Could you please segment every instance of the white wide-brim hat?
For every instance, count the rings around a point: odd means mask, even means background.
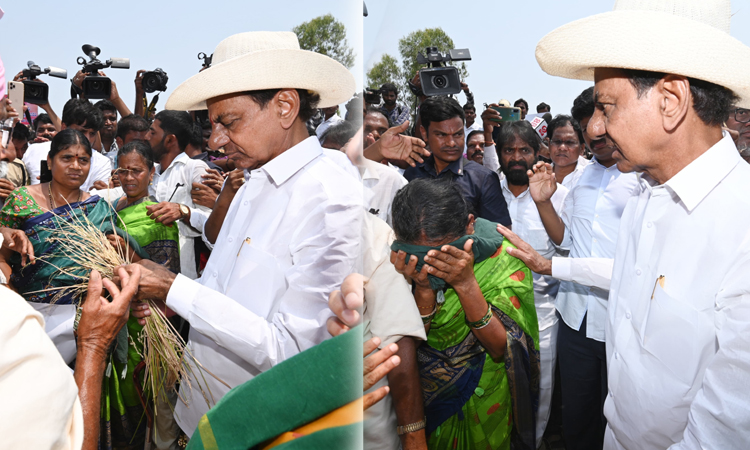
[[[728,88],[741,97],[741,105],[745,107],[750,104],[750,48],[730,35],[731,0],[617,0],[613,11],[578,20],[555,29],[540,40],[536,48],[536,58],[541,68],[550,75],[589,81],[594,80],[594,68],[609,68],[632,69],[675,74],[710,82]]]
[[[207,109],[206,100],[228,94],[268,89],[294,88],[312,91],[320,96],[319,108],[334,106],[349,100],[356,90],[355,78],[343,65],[329,57],[315,52],[300,49],[297,37],[293,32],[246,32],[231,36],[219,43],[213,54],[212,66],[193,76],[178,86],[170,96],[164,108],[171,110],[198,110]]]

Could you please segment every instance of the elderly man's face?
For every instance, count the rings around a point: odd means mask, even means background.
[[[232,94],[214,98],[207,101],[209,116],[213,123],[212,133],[209,142],[210,149],[216,149],[223,147],[225,152],[238,169],[256,169],[262,166],[283,152],[284,129],[281,125],[280,108],[277,104],[277,99],[280,93],[275,96],[263,109],[249,96],[244,94]]]
[[[644,171],[657,167],[664,157],[661,152],[653,151],[654,146],[663,143],[664,136],[658,132],[663,130],[661,125],[662,120],[658,113],[659,107],[651,91],[644,93],[639,99],[636,90],[622,72],[616,69],[596,68],[595,73],[595,111],[588,124],[587,131],[592,139],[604,139],[607,146],[614,149],[612,156],[617,162],[618,169],[623,172]]]
[[[727,127],[738,132],[740,134],[737,142],[737,148],[741,151],[750,147],[750,110],[742,108],[734,108],[729,112],[729,116],[726,122]]]

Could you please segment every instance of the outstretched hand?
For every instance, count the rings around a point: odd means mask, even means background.
[[[557,190],[557,182],[551,165],[542,161],[538,161],[531,169],[527,171],[529,178],[529,189],[533,200],[538,203],[549,201],[549,200]]]
[[[428,157],[431,153],[425,148],[426,144],[420,139],[409,136],[401,135],[409,128],[409,122],[408,120],[400,125],[388,129],[374,145],[379,146],[380,154],[384,159],[399,160],[404,161],[413,167],[418,163],[422,163],[424,158]],[[367,148],[364,153],[367,157]]]
[[[532,271],[542,275],[551,275],[551,260],[546,259],[540,254],[529,244],[524,241],[512,231],[502,225],[498,224],[497,231],[501,234],[512,244],[518,248],[513,248],[507,247],[506,252],[510,255],[524,262],[528,268]]]
[[[34,253],[33,246],[30,242],[25,232],[7,227],[0,227],[0,233],[3,236],[2,247],[7,248],[20,254],[22,261],[21,260],[23,267],[28,263],[34,264],[36,260]]]
[[[381,341],[379,337],[374,337],[364,343],[363,348],[365,358],[363,364],[363,390],[365,391],[369,389],[390,372],[394,368],[399,365],[401,361],[399,356],[394,354],[398,351],[398,345],[394,343],[389,345],[375,353],[367,357],[377,348]],[[363,409],[366,410],[386,396],[389,391],[389,386],[383,386],[372,392],[367,394],[363,398]]]

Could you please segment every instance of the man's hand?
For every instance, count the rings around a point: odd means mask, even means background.
[[[363,287],[364,279],[362,275],[357,273],[352,273],[346,277],[341,286],[341,290],[334,291],[329,296],[328,306],[334,312],[335,316],[328,319],[327,324],[327,329],[332,336],[337,336],[347,331],[358,324],[360,320],[360,315],[358,311],[362,306],[364,301],[364,296]]]
[[[10,181],[6,179],[0,178],[0,200],[5,201],[10,194],[15,188],[14,184]]]
[[[542,275],[551,275],[551,270],[552,262],[541,255],[528,244],[509,229],[499,224],[496,230],[518,248],[512,248],[508,247],[506,250],[508,254],[524,262],[530,270]]]
[[[93,183],[92,189],[104,190],[109,188],[109,186],[105,182],[101,180],[98,180]]]
[[[473,271],[474,259],[472,248],[473,240],[469,238],[464,245],[463,250],[447,245],[442,246],[440,251],[434,250],[430,250],[425,257],[425,262],[429,264],[428,273],[444,280],[449,284],[458,292],[470,284],[477,282]]]
[[[102,280],[101,275],[95,270],[91,272],[87,297],[83,304],[83,309],[77,332],[77,345],[101,354],[105,354],[110,345],[128,318],[128,312],[131,300],[138,289],[138,283],[141,275],[140,268],[137,267],[129,273],[119,267],[117,271],[120,279],[121,290],[110,280],[106,279]],[[106,288],[112,298],[112,303],[102,296],[102,285]]]
[[[25,233],[23,231],[5,227],[0,227],[0,232],[3,238],[2,247],[16,252],[20,254],[22,259],[22,265],[25,266],[29,262],[33,264],[35,263],[35,257],[33,247]]]
[[[139,301],[147,299],[155,301],[165,301],[169,290],[176,277],[176,275],[165,267],[147,259],[144,259],[133,264],[120,267],[131,275],[137,268],[140,274],[140,280],[136,297]],[[114,276],[113,281],[121,285],[122,281],[120,276]],[[150,315],[150,311],[144,314],[141,314],[140,318]]]
[[[399,134],[408,130],[409,124],[408,120],[400,125],[388,129],[381,137],[377,144],[380,144],[380,153],[384,158],[389,159],[401,160],[407,162],[410,166],[415,167],[417,163],[423,163],[423,157],[430,157],[430,152],[425,149],[426,145],[421,139]]]
[[[469,92],[469,88],[467,83],[463,82],[460,83],[461,89],[464,93],[465,93]]]
[[[557,187],[556,179],[551,165],[542,161],[538,161],[531,169],[527,171],[529,178],[529,188],[532,198],[536,203],[540,203],[548,201],[556,191]]]
[[[216,200],[219,194],[212,188],[201,183],[192,183],[191,196],[192,200],[194,204],[206,207],[210,209],[213,209]]]
[[[381,341],[379,337],[374,337],[363,344],[363,349],[364,353],[363,372],[364,372],[363,389],[365,391],[369,389],[390,372],[394,368],[399,365],[401,361],[399,356],[395,355],[398,350],[398,345],[394,343],[367,357],[377,348]],[[388,386],[384,386],[371,393],[367,394],[363,397],[364,406],[362,407],[366,410],[386,396],[390,390]]]
[[[499,105],[495,103],[489,105],[489,107],[482,112],[481,117],[483,125],[483,129],[486,136],[488,134],[491,136],[494,127],[499,125],[499,123],[502,119],[502,115],[498,111],[491,108],[492,107],[498,107]]]
[[[245,182],[244,171],[240,169],[236,169],[228,173],[225,180],[226,187],[222,191],[222,195],[226,194],[233,198],[234,196],[242,186]]]
[[[208,168],[203,176],[202,174],[202,184],[203,184],[211,188],[218,193],[220,193],[226,177],[226,174],[222,175],[218,170]]]
[[[0,100],[0,121],[5,120],[12,118],[18,117],[18,113],[12,105],[11,107],[12,103],[7,97]]]
[[[148,216],[155,221],[163,224],[169,226],[174,222],[182,218],[182,214],[180,210],[179,204],[170,202],[161,202],[155,205],[150,205],[146,207]]]
[[[134,80],[136,93],[140,92],[140,94],[144,92],[142,83],[143,81],[143,75],[148,71],[146,70],[138,70],[136,74],[136,76],[135,80]]]

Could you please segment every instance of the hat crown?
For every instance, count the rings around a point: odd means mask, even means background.
[[[727,33],[730,33],[731,7],[731,0],[616,0],[614,11],[633,10],[661,12],[697,21],[716,28]]]
[[[246,32],[233,35],[220,42],[214,51],[212,64],[217,64],[234,58],[240,56],[260,51],[270,50],[289,49],[298,50],[300,49],[297,36],[292,32],[275,32],[257,31],[255,32]]]

